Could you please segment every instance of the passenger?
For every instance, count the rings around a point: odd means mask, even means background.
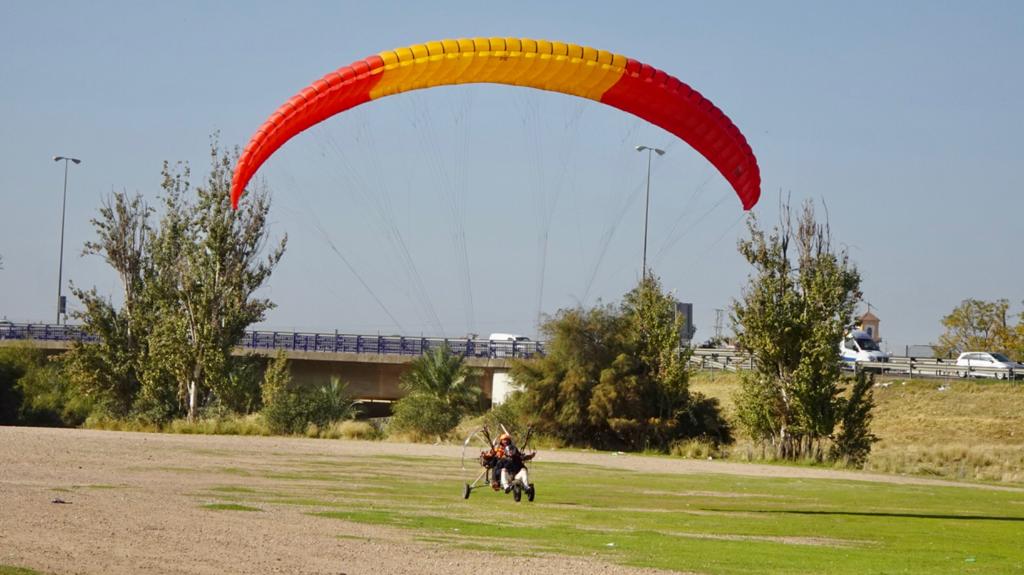
[[[485,468],[486,472],[485,480],[489,482],[493,490],[497,491],[500,489],[499,478],[499,473],[497,469],[500,459],[495,448],[493,447],[487,450],[481,451],[480,458],[480,464]]]

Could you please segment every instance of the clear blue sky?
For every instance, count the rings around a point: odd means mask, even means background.
[[[447,37],[512,36],[562,40],[614,51],[665,69],[702,92],[728,114],[749,139],[762,168],[763,196],[755,211],[767,226],[775,222],[780,193],[827,204],[835,239],[847,245],[864,278],[864,293],[882,319],[881,332],[892,348],[934,341],[942,329],[938,321],[964,298],[1009,298],[1018,312],[1024,295],[1024,264],[1020,257],[1024,203],[1020,134],[1024,128],[1024,2],[752,2],[538,3],[394,2],[32,2],[7,0],[0,5],[0,256],[0,315],[16,321],[54,321],[62,170],[51,158],[59,153],[84,159],[70,173],[64,278],[116,295],[117,281],[101,258],[79,256],[100,200],[114,190],[140,191],[155,204],[162,161],[188,160],[198,180],[205,171],[209,134],[219,130],[222,143],[239,147],[280,103],[327,72],[385,49]],[[264,293],[278,304],[263,324],[267,328],[446,335],[500,331],[534,334],[538,309],[547,313],[579,302],[616,301],[640,275],[645,157],[632,149],[638,143],[669,148],[654,168],[648,259],[669,290],[694,305],[699,340],[713,335],[714,312],[738,296],[749,270],[734,248],[744,229],[739,201],[707,162],[669,134],[615,110],[566,96],[505,87],[479,86],[430,90],[382,100],[330,120],[287,144],[259,172],[274,196],[273,234],[290,234],[289,250]],[[331,246],[351,263],[354,275]]]

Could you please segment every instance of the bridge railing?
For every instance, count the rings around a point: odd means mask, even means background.
[[[65,325],[0,322],[0,339],[55,341],[75,341],[79,340],[96,341],[96,337],[84,333],[80,327],[75,325]]]
[[[295,351],[418,356],[446,346],[455,354],[470,357],[511,358],[527,358],[543,354],[543,344],[539,342],[521,342],[459,338],[419,337],[316,333],[263,331],[248,331],[239,345],[253,349],[282,349]]]
[[[246,332],[239,344],[243,348],[258,350],[289,350],[293,351],[418,356],[447,345],[454,354],[469,357],[494,358],[528,358],[544,354],[542,342],[488,340],[461,338],[416,337],[323,333],[287,332],[254,330]],[[0,322],[0,339],[54,341],[97,341],[97,337],[84,332],[79,325],[32,324]]]
[[[713,370],[734,371],[744,369],[753,369],[754,359],[748,354],[729,349],[717,349],[697,348],[692,351],[689,361],[690,365],[700,370]]]

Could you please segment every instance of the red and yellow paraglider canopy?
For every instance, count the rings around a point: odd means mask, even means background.
[[[444,85],[482,83],[515,85],[574,95],[607,104],[640,117],[680,137],[710,161],[733,187],[746,211],[755,205],[760,195],[760,175],[756,158],[743,135],[722,111],[688,85],[658,69],[614,53],[573,44],[516,38],[478,38],[430,42],[383,52],[334,71],[299,92],[274,112],[252,137],[237,164],[232,183],[231,198],[235,208],[250,179],[269,156],[298,133],[334,115],[374,99],[408,91]]]

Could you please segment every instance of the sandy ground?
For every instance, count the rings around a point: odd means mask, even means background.
[[[243,466],[264,461],[266,453],[292,453],[315,456],[400,455],[460,457],[461,446],[249,437],[171,435],[51,429],[0,427],[0,565],[23,566],[54,574],[205,574],[242,573],[351,574],[364,573],[429,574],[507,572],[588,574],[654,573],[586,559],[553,556],[512,558],[417,541],[409,530],[331,520],[329,529],[323,520],[305,515],[300,508],[282,506],[271,513],[211,512],[198,506],[195,494],[221,483],[207,474],[177,473],[174,469],[206,465],[213,451],[233,453],[219,464]],[[713,473],[781,477],[827,478],[961,486],[965,488],[1000,488],[933,480],[829,470],[547,450],[542,459],[664,473]]]

